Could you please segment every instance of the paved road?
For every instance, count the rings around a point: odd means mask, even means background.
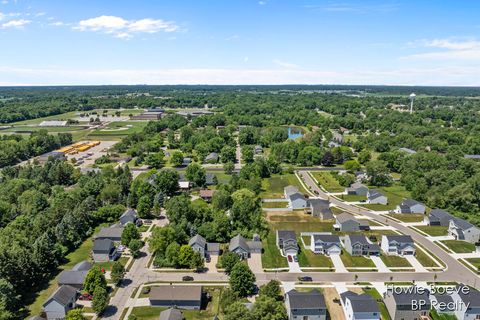
[[[300,171],[298,172],[308,187],[317,192],[320,197],[329,199],[331,203],[346,211],[366,216],[381,223],[386,223],[395,228],[404,234],[409,235],[418,243],[438,257],[439,260],[446,264],[447,268],[443,271],[438,272],[420,273],[394,273],[395,280],[400,279],[422,281],[432,281],[434,274],[437,274],[437,280],[444,279],[444,281],[454,281],[463,283],[480,288],[480,278],[465,266],[428,239],[415,231],[391,219],[381,216],[362,208],[346,203],[328,195],[320,188],[316,184],[307,171]],[[370,278],[369,274],[358,274],[359,281],[366,281],[375,280],[375,278]],[[376,281],[384,279],[382,273],[373,273],[378,276]],[[390,272],[387,277],[393,276]]]

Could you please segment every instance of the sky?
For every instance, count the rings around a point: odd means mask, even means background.
[[[0,0],[0,85],[94,85],[135,84],[344,84],[480,86],[480,0],[441,0],[390,1],[362,0],[160,0],[154,1],[100,0]]]

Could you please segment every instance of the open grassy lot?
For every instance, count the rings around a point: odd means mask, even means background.
[[[445,241],[441,241],[441,242],[454,252],[457,253],[469,253],[475,251],[475,245],[467,242],[466,241],[456,240],[443,240]]]
[[[284,187],[291,185],[298,187],[300,192],[307,193],[297,178],[294,174],[284,174],[282,175],[273,175],[272,177],[268,178],[262,180],[262,191],[260,194],[260,198],[283,198],[284,194]]]
[[[345,187],[341,186],[337,180],[335,178],[330,172],[311,172],[312,175],[325,190],[329,192],[343,192],[345,189]]]
[[[440,226],[418,226],[414,227],[416,228],[427,234],[431,236],[444,236],[448,234],[448,227]]]
[[[424,215],[422,214],[388,214],[387,216],[394,218],[403,222],[409,223],[414,222],[422,222],[424,218]]]
[[[381,257],[382,261],[384,262],[387,267],[402,267],[406,268],[411,267],[411,266],[407,259],[404,258],[399,256],[391,256],[382,254]]]
[[[327,256],[320,254],[316,254],[311,251],[312,250],[305,249],[301,243],[299,243],[300,249],[300,251],[298,255],[298,260],[300,267],[323,267],[333,268],[333,264],[330,258]]]
[[[133,121],[116,121],[110,123],[104,128],[100,128],[93,131],[89,134],[89,138],[95,139],[99,139],[103,138],[112,140],[120,139],[125,136],[131,134],[140,132],[146,126],[147,122]]]
[[[39,118],[26,120],[10,123],[12,125],[32,125],[39,124],[44,121],[51,120],[66,120],[71,119],[76,117],[77,111],[71,111],[73,112],[69,112],[61,114],[55,115]]]
[[[132,310],[131,315],[133,315],[138,319],[145,320],[149,320],[158,319],[161,312],[167,308],[160,307],[144,306],[140,307],[134,307]]]
[[[95,265],[100,267],[101,268],[105,269],[105,271],[111,271],[111,269],[114,263],[113,261],[107,261],[109,262],[95,263]],[[128,257],[124,256],[123,256],[118,259],[118,261],[125,267],[129,259]]]
[[[383,299],[379,292],[374,288],[369,287],[367,288],[363,288],[363,291],[373,297],[377,302],[379,309],[381,313],[381,319],[384,320],[389,320],[391,319],[387,308],[383,301]]]
[[[377,188],[386,195],[388,199],[388,204],[386,205],[372,204],[368,204],[362,205],[366,208],[377,211],[391,210],[395,209],[397,205],[401,203],[404,198],[411,198],[410,192],[406,190],[404,186],[403,186],[398,183],[394,183],[392,186],[386,187],[381,187]]]
[[[268,222],[274,230],[292,230],[298,233],[303,232],[333,232],[333,222],[328,222],[322,221],[318,218],[312,217],[299,211],[286,212],[278,211],[275,211],[266,213],[266,218]]]
[[[277,202],[262,202],[262,208],[286,208],[288,204],[288,202],[283,201],[279,201]]]
[[[230,181],[231,177],[232,176],[223,172],[212,172],[216,177],[219,184],[228,184]]]
[[[288,267],[288,263],[286,258],[281,255],[280,251],[276,245],[276,234],[274,230],[271,230],[268,235],[267,238],[262,240],[262,244],[265,252],[261,255],[262,263],[263,268],[281,268]]]
[[[342,249],[342,253],[340,257],[343,262],[345,267],[348,268],[356,268],[361,267],[359,268],[367,267],[376,268],[376,267],[372,260],[368,258],[361,256],[351,256],[347,251],[343,250]]]
[[[367,197],[365,196],[349,194],[344,194],[337,196],[344,201],[349,202],[353,202],[366,201],[367,199]]]
[[[416,252],[415,256],[420,263],[421,264],[425,267],[427,268],[432,267],[438,267],[438,265],[417,245],[416,248]]]
[[[478,273],[480,270],[480,258],[466,258],[468,259],[464,259],[476,267]]]
[[[0,132],[13,132],[32,131],[46,130],[51,133],[66,132],[70,132],[82,130],[84,130],[87,128],[84,126],[53,126],[49,127],[33,126],[29,125],[31,126],[16,126],[6,129],[5,129]]]

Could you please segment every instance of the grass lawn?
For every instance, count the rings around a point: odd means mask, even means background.
[[[403,222],[409,223],[412,222],[422,222],[424,218],[424,215],[422,214],[388,214],[387,216],[394,218]]]
[[[333,264],[330,258],[327,256],[320,254],[316,254],[311,251],[312,250],[305,249],[301,243],[299,245],[301,249],[298,255],[298,258],[300,267],[324,267],[333,268]]]
[[[262,191],[260,194],[260,198],[283,198],[284,194],[284,187],[291,185],[298,187],[299,191],[306,194],[307,192],[302,186],[300,182],[294,174],[286,174],[282,175],[273,175],[272,177],[262,180]]]
[[[342,251],[342,255],[341,253],[340,257],[343,262],[346,268],[367,267],[376,268],[376,267],[372,260],[368,258],[366,258],[362,256],[351,256],[347,251],[343,250]]]
[[[427,234],[431,236],[444,236],[448,234],[448,227],[442,226],[418,226],[414,227],[416,228]]]
[[[371,204],[367,204],[363,205],[365,208],[377,211],[392,210],[396,208],[396,206],[402,202],[404,198],[411,198],[410,192],[405,189],[405,187],[395,182],[392,186],[385,187],[381,187],[377,188],[386,195],[388,199],[388,205]]]
[[[438,265],[417,245],[416,248],[416,252],[415,256],[420,263],[421,264],[425,267],[427,268],[430,267],[438,267]]]
[[[334,176],[329,172],[311,172],[312,175],[325,190],[329,192],[343,192],[345,189],[345,187],[341,186]]]
[[[443,240],[445,241],[441,241],[441,242],[454,252],[457,253],[470,253],[474,251],[475,251],[475,245],[467,242],[466,241],[456,240]]]
[[[477,270],[477,274],[480,270],[480,258],[466,258],[468,259],[464,259],[476,267]]]
[[[262,241],[264,252],[261,256],[263,268],[279,268],[288,267],[288,263],[285,257],[282,256],[276,244],[276,235],[274,230],[271,230],[268,235],[267,238]]]
[[[137,228],[139,233],[146,232],[148,230],[149,226],[150,225],[143,225]]]
[[[214,172],[212,173],[216,176],[218,183],[219,184],[227,184],[229,183],[232,176],[222,172]]]
[[[375,288],[363,288],[363,291],[373,297],[377,302],[379,309],[381,313],[381,319],[384,320],[389,320],[391,319],[387,308],[383,301],[383,298]]]
[[[277,202],[262,202],[262,208],[286,208],[288,204],[288,202],[283,201],[279,202],[281,201]]]
[[[312,217],[303,213],[304,212],[297,211],[289,212],[275,211],[265,213],[267,220],[274,230],[292,230],[298,233],[303,232],[333,232],[333,222],[327,222],[319,220],[319,218]]]
[[[135,315],[137,319],[145,320],[149,320],[158,319],[161,312],[168,308],[158,307],[147,306],[143,306],[141,307],[134,307],[132,310],[131,315]]]
[[[408,260],[402,257],[398,256],[394,256],[384,255],[382,253],[381,258],[383,262],[384,262],[387,267],[403,267],[405,268],[412,267],[408,261]]]
[[[114,263],[113,261],[107,261],[109,262],[95,263],[95,265],[100,267],[101,268],[105,269],[105,271],[110,271]],[[124,266],[126,266],[127,262],[128,262],[129,258],[125,256],[123,256],[118,259],[118,261]]]
[[[365,196],[350,194],[343,194],[339,196],[338,197],[344,201],[349,202],[353,202],[366,201],[367,199],[367,197]]]
[[[438,314],[436,310],[435,309],[431,309],[430,314],[429,314],[432,320],[457,320],[457,317],[454,315],[442,314]]]
[[[142,131],[147,124],[147,122],[131,121],[116,121],[108,124],[105,128],[97,129],[93,131],[89,134],[89,138],[102,139],[100,138],[111,139],[120,139],[125,136],[133,133],[137,133]]]

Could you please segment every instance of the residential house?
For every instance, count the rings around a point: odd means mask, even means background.
[[[64,319],[69,311],[76,307],[76,301],[78,293],[76,288],[68,285],[62,285],[47,299],[43,305],[43,309],[46,315],[47,320],[56,319]]]
[[[308,207],[305,209],[307,213],[309,213],[314,217],[320,217],[321,220],[329,220],[333,219],[333,214],[330,208],[330,203],[328,200],[318,199],[308,199],[307,204],[308,202]]]
[[[400,214],[424,214],[426,209],[425,205],[415,200],[411,199],[405,199],[398,205],[397,206],[394,212]]]
[[[261,240],[258,235],[254,235],[252,241],[248,241],[242,236],[239,234],[230,240],[229,247],[229,251],[237,253],[242,259],[248,259],[252,253],[262,253],[262,244]]]
[[[346,188],[346,194],[362,196],[367,196],[368,191],[369,191],[368,187],[363,184],[360,182],[354,182],[350,187]]]
[[[149,295],[149,301],[152,306],[167,307],[171,307],[185,309],[193,309],[197,310],[201,308],[202,304],[203,292],[201,286],[152,286]]]
[[[351,291],[347,291],[340,294],[341,302],[345,315],[346,320],[381,320],[381,314],[377,302],[373,297],[366,293],[360,294]]]
[[[335,216],[335,222],[334,226],[335,230],[343,232],[354,232],[362,230],[369,230],[370,228],[368,221],[364,220],[358,220],[352,215],[344,212]]]
[[[113,241],[110,239],[95,239],[94,242],[92,250],[92,257],[95,262],[100,262],[115,261],[118,256],[118,254],[115,246]]]
[[[341,243],[339,238],[337,235],[327,234],[311,234],[311,242],[310,248],[314,253],[318,253],[326,255],[334,255],[341,254]]]
[[[432,307],[440,315],[449,315],[452,317],[454,316],[455,312],[454,308],[448,307],[454,305],[454,301],[452,297],[452,295],[446,293],[444,294],[438,294],[438,293],[434,295],[430,295],[430,299]],[[463,318],[457,318],[460,319],[465,319]]]
[[[373,255],[377,256],[380,255],[381,248],[378,244],[372,243],[368,240],[366,236],[362,235],[347,235],[344,240],[344,246],[346,251],[352,256],[368,256]]]
[[[284,190],[284,195],[286,199],[287,199],[289,203],[289,207],[293,209],[302,209],[307,207],[307,201],[305,197],[302,193],[300,193],[297,187],[289,185],[290,186],[285,187]]]
[[[290,320],[294,319],[305,320],[327,320],[327,309],[324,297],[318,290],[314,289],[314,290],[307,292],[302,292],[295,290],[291,290],[285,294],[285,303],[288,316]]]
[[[183,320],[184,318],[181,310],[174,308],[170,308],[161,312],[160,315],[159,320]]]
[[[182,166],[188,166],[192,161],[193,160],[189,157],[184,157],[182,161],[181,167]]]
[[[92,266],[89,262],[83,261],[78,263],[70,270],[65,270],[60,273],[58,283],[60,285],[68,285],[76,288],[77,289],[82,289],[85,278],[88,272]]]
[[[367,200],[369,204],[376,204],[387,205],[388,203],[388,199],[383,193],[378,190],[374,189],[372,189],[368,191],[367,196]]]
[[[454,236],[456,240],[463,240],[474,244],[480,241],[480,229],[475,226],[469,222],[465,220],[459,218],[455,218],[449,221],[449,227],[448,231],[450,235]]]
[[[218,255],[219,253],[219,247],[220,247],[218,243],[209,243],[200,235],[198,234],[194,236],[189,240],[189,245],[191,246],[193,250],[199,253],[202,258],[207,258],[212,255]]]
[[[455,218],[451,214],[444,210],[440,209],[433,209],[429,214],[427,219],[427,223],[432,226],[442,226],[449,227],[450,223],[450,221]]]
[[[382,251],[388,255],[402,255],[400,256],[409,255],[415,255],[416,250],[414,242],[410,235],[382,235],[381,245]]]
[[[97,239],[109,239],[115,242],[119,242],[121,241],[121,237],[123,230],[123,226],[114,225],[109,227],[103,228],[100,231],[94,238]]]
[[[204,200],[208,202],[210,202],[212,200],[213,196],[216,191],[217,190],[203,189],[201,190],[200,191],[200,197]]]
[[[479,160],[480,160],[480,155],[476,154],[472,155],[464,155],[464,158],[468,159]]]
[[[418,153],[414,150],[408,148],[402,147],[403,148],[399,148],[398,150],[408,154],[414,154]]]
[[[119,219],[121,225],[124,226],[128,223],[132,223],[135,224],[137,220],[137,214],[135,210],[131,208],[129,208],[125,210],[125,211],[121,216]]]
[[[426,290],[416,290],[415,288],[411,288],[411,290],[403,290],[399,291],[391,290],[387,290],[384,294],[384,302],[390,315],[391,320],[419,320],[423,316],[428,316],[431,307],[431,303],[429,299],[429,292]]]
[[[254,147],[254,151],[255,155],[258,155],[263,153],[263,149],[261,145],[257,145]]]
[[[471,287],[466,288],[462,286],[456,289],[452,295],[453,300],[458,302],[459,301],[464,302],[459,304],[459,308],[456,309],[455,312],[457,319],[472,320],[480,319],[480,291],[479,291]],[[463,287],[465,289],[459,289]]]
[[[211,152],[213,153],[208,154],[205,158],[204,162],[207,163],[217,163],[219,159],[219,154],[215,152]]]
[[[343,141],[343,135],[337,131],[332,131],[332,141],[339,143],[342,143]]]
[[[207,172],[205,175],[205,184],[208,186],[215,185],[219,182],[217,182],[217,178],[214,173]]]
[[[298,253],[298,245],[296,235],[294,231],[288,230],[277,230],[276,233],[276,237],[277,247],[281,250],[283,255],[285,256],[292,255],[297,255]]]
[[[182,191],[188,191],[191,187],[192,186],[191,182],[187,181],[179,181],[179,189]]]

